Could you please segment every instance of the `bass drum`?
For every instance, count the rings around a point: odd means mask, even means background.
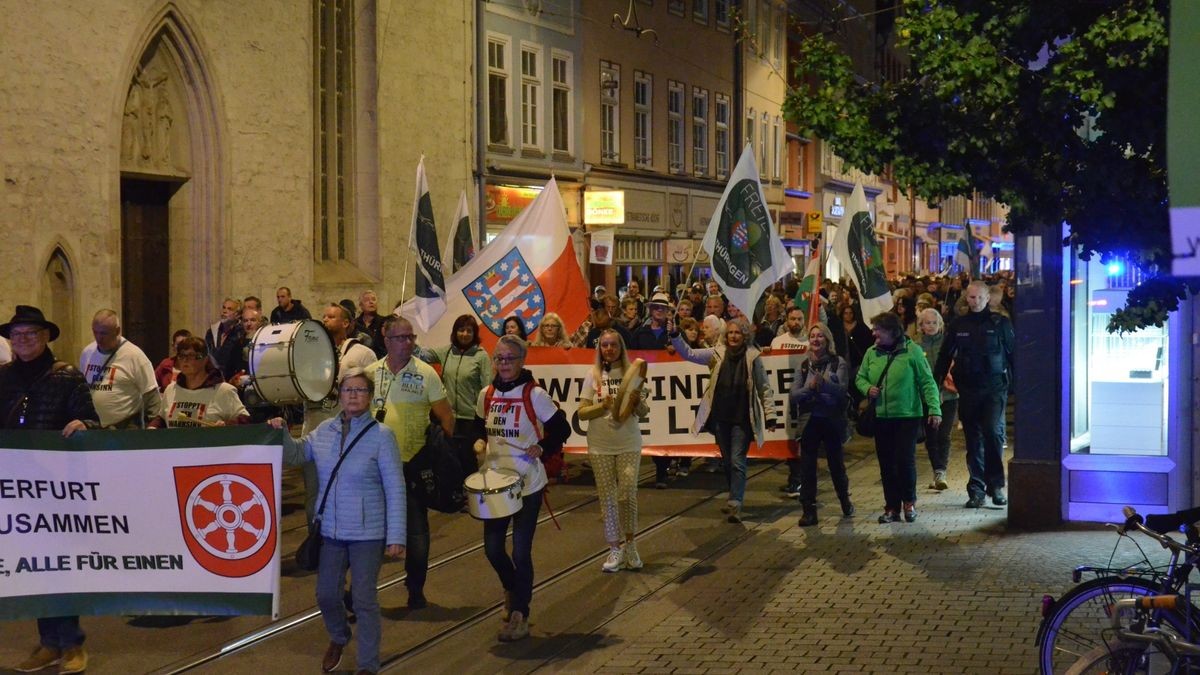
[[[321,401],[333,390],[337,373],[337,356],[331,338],[321,323],[311,319],[285,324],[265,325],[255,333],[250,344],[249,369],[256,390],[263,399],[277,405],[287,405]]]

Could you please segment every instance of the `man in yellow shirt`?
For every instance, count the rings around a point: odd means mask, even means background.
[[[448,437],[453,435],[454,415],[437,372],[428,364],[413,356],[417,340],[412,324],[403,317],[391,315],[384,319],[382,330],[387,356],[368,366],[367,373],[376,384],[372,406],[375,415],[395,433],[403,462],[406,466],[423,447],[432,411]],[[430,542],[427,505],[420,499],[421,492],[413,488],[410,479],[407,494],[406,586],[408,590],[408,608],[419,609],[428,605],[423,591],[427,573]]]

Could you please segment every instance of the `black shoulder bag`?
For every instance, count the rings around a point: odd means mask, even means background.
[[[313,523],[308,535],[298,548],[294,556],[297,566],[306,571],[314,571],[318,567],[323,538],[321,532],[321,521],[328,497],[338,471],[344,460],[354,446],[377,422],[372,419],[354,438],[341,454],[332,471],[323,494],[321,502]]]
[[[865,402],[865,407],[860,413],[857,419],[855,427],[858,434],[865,437],[874,437],[875,433],[876,419],[876,413],[878,398]],[[875,385],[876,388],[880,388],[886,376],[887,372],[897,355],[893,353],[888,359],[884,369]]]

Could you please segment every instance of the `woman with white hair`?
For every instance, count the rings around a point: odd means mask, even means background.
[[[925,443],[930,463],[935,474],[929,488],[939,490],[948,489],[947,472],[951,443],[951,433],[957,421],[958,401],[959,396],[951,374],[947,373],[945,380],[939,384],[942,419],[940,426],[935,429],[927,425],[925,431]],[[931,308],[920,311],[918,323],[921,333],[918,343],[922,349],[931,369],[936,363],[937,356],[945,338],[945,326],[942,314]]]
[[[673,321],[668,321],[668,331],[677,352],[683,359],[710,367],[710,376],[692,428],[694,435],[705,429],[712,433],[720,450],[729,489],[729,497],[722,509],[730,523],[740,523],[746,482],[747,456],[751,439],[762,445],[766,429],[775,429],[774,396],[757,348],[750,344],[753,336],[750,324],[743,316],[726,322],[722,344],[711,348],[695,349],[688,345],[676,328]],[[718,396],[722,404],[713,405]]]

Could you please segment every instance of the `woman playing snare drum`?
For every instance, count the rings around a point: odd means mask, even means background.
[[[545,390],[537,386],[530,371],[523,368],[528,346],[526,342],[514,335],[505,335],[498,340],[492,359],[496,373],[491,385],[480,392],[476,422],[480,437],[474,445],[484,467],[516,472],[523,480],[521,509],[513,516],[484,520],[484,546],[487,557],[497,573],[505,591],[505,623],[498,635],[499,641],[513,641],[529,636],[528,622],[533,583],[532,543],[547,477],[541,459],[559,452],[572,431],[565,415]],[[513,528],[511,557],[506,550],[506,535],[511,520]]]
[[[584,381],[579,411],[580,420],[590,420],[587,433],[589,459],[594,473],[604,519],[605,535],[610,547],[610,554],[601,567],[604,572],[618,572],[622,567],[636,571],[643,566],[634,542],[637,522],[637,485],[642,443],[639,418],[648,412],[641,387],[631,392],[636,410],[622,421],[616,421],[618,391],[629,372],[630,364],[623,341],[617,331],[609,329],[600,334],[594,367]]]

